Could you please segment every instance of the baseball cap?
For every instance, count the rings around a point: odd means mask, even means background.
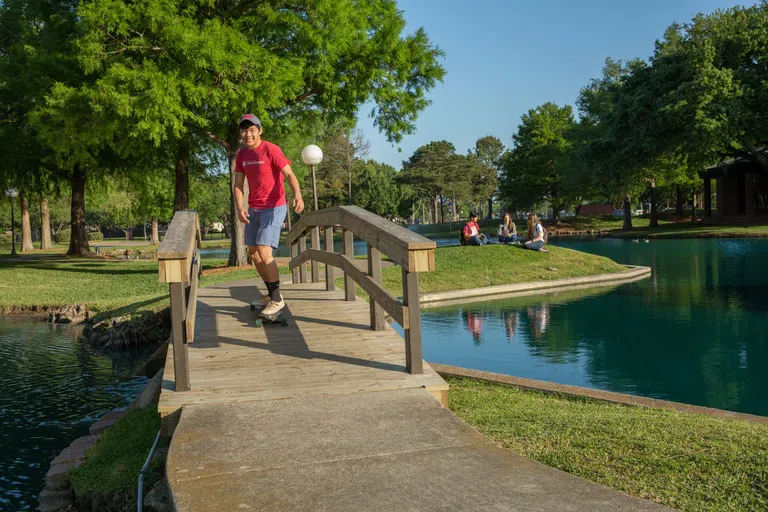
[[[240,120],[239,123],[239,127],[243,127],[245,122],[246,123],[256,125],[260,127],[261,127],[261,124],[259,119],[254,115],[250,113],[246,113],[248,114],[243,115]]]

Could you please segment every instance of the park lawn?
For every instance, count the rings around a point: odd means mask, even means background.
[[[695,224],[688,222],[660,224],[659,228],[648,228],[647,224],[643,227],[635,226],[632,230],[624,232],[620,231],[612,232],[610,236],[616,238],[628,238],[632,239],[643,238],[730,238],[753,237],[768,237],[768,223],[760,223],[744,225],[724,225],[720,226]]]
[[[58,259],[49,261],[23,260],[0,263],[0,310],[16,308],[30,308],[34,306],[58,306],[70,304],[86,304],[92,311],[111,317],[159,310],[168,306],[168,285],[158,282],[158,265],[156,261],[120,261],[93,259]],[[211,272],[207,271],[226,267],[226,259],[203,259],[204,275],[200,283],[203,287],[222,282],[255,277],[256,271],[250,268]],[[281,272],[288,272],[287,268],[281,268]]]
[[[620,491],[685,511],[768,511],[768,425],[666,410],[611,404],[588,399],[548,394],[469,379],[450,378],[449,408],[499,445],[526,457]]]
[[[86,460],[83,465],[71,471],[70,476],[75,494],[81,496],[102,495],[124,504],[123,510],[135,509],[137,494],[137,479],[154,441],[160,426],[160,418],[155,407],[151,406],[146,408],[130,411],[117,421],[113,427],[105,431],[87,454]],[[145,477],[145,495],[164,474],[164,460],[160,457],[151,463]],[[161,446],[168,446],[168,439],[161,439]]]
[[[472,246],[462,246],[440,247],[435,250],[435,259],[436,271],[419,273],[419,285],[420,293],[430,293],[536,281],[543,281],[624,271],[626,268],[607,258],[560,247],[548,246],[549,253],[525,250],[518,246],[492,244],[478,247]],[[394,296],[402,295],[402,274],[399,266],[383,268],[382,274],[384,285]]]

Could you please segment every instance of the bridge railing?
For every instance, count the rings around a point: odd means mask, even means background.
[[[190,390],[190,382],[187,345],[193,341],[199,280],[201,271],[200,250],[201,237],[198,214],[193,211],[176,211],[157,253],[159,268],[159,281],[169,283],[171,308],[172,338],[176,392]]]
[[[423,358],[421,336],[418,273],[435,270],[434,250],[437,245],[432,241],[357,206],[340,206],[307,213],[290,230],[286,239],[291,249],[290,265],[294,282],[306,283],[308,279],[307,263],[311,262],[311,282],[319,282],[319,263],[325,263],[326,291],[336,290],[331,266],[341,268],[344,273],[345,301],[355,301],[355,282],[368,293],[370,300],[370,325],[372,330],[381,330],[386,327],[385,312],[405,330],[406,370],[413,374],[423,373]],[[390,294],[382,284],[381,253],[402,268],[402,301]],[[358,269],[354,260],[354,236],[367,243],[367,273]],[[343,228],[343,253],[334,252],[333,228],[339,225]],[[320,249],[320,229],[324,234],[325,250]],[[310,234],[310,249],[306,245],[306,236]]]

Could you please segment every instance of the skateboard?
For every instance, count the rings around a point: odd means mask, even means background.
[[[255,327],[261,327],[266,324],[279,324],[283,326],[288,326],[287,318],[282,317],[282,309],[273,315],[265,315],[260,312],[264,309],[264,305],[251,303],[250,306],[250,310],[254,312],[258,312],[259,314],[258,318],[255,321]]]

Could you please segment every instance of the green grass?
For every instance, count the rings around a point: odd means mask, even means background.
[[[502,446],[543,463],[635,496],[651,500],[685,511],[761,511],[768,508],[768,426],[759,424],[666,410],[608,404],[592,400],[552,395],[466,379],[451,378],[449,400],[451,410]]]
[[[0,308],[29,308],[33,306],[58,306],[70,304],[85,304],[95,312],[110,316],[130,315],[150,311],[157,311],[168,306],[168,285],[158,282],[158,265],[156,261],[111,261],[94,259],[64,260],[50,261],[23,260],[0,263]],[[217,283],[255,277],[257,272],[253,269],[239,269],[214,274],[201,278],[201,286],[206,287]],[[226,259],[203,259],[204,270],[226,267]],[[287,268],[280,267],[281,274],[289,272]]]
[[[103,433],[95,444],[87,453],[83,465],[73,470],[70,474],[75,494],[79,496],[99,495],[109,497],[123,502],[123,509],[135,508],[137,493],[137,479],[160,427],[160,418],[154,406],[127,412],[114,426]],[[163,460],[156,460],[151,465],[145,477],[145,493],[163,476],[164,466]]]
[[[517,246],[495,245],[442,247],[435,250],[436,271],[419,273],[419,287],[421,293],[439,292],[535,281],[542,281],[624,271],[624,267],[607,258],[554,246],[548,246],[549,253],[525,250]],[[402,294],[401,270],[399,266],[384,268],[382,274],[384,285],[395,297]]]
[[[643,227],[635,226],[631,231],[623,232],[612,232],[610,236],[618,238],[712,238],[751,237],[768,237],[768,223],[760,223],[737,226],[733,225],[729,226],[694,225],[689,222],[660,224],[658,228],[648,228],[646,223]]]

